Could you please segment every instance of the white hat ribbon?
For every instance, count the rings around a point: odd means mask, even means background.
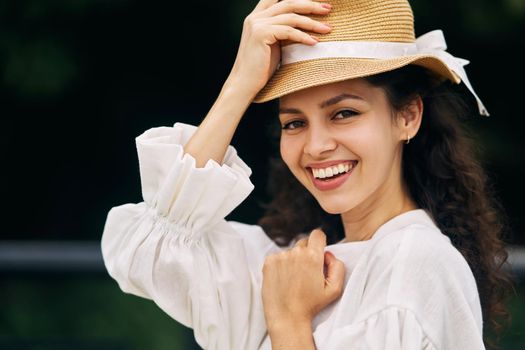
[[[486,116],[490,115],[481,100],[475,92],[471,84],[463,67],[470,62],[464,59],[455,57],[446,51],[447,47],[443,32],[440,30],[434,30],[418,37],[414,43],[383,42],[377,41],[342,41],[320,42],[313,46],[301,44],[293,44],[282,47],[281,54],[281,65],[304,61],[313,59],[342,57],[384,59],[390,59],[423,54],[435,56],[445,63],[463,82],[476,99],[478,105],[479,113]]]

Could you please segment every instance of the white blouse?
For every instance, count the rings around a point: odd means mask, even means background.
[[[194,159],[183,151],[183,146],[195,130],[194,126],[178,123],[171,127],[152,128],[136,138],[144,202],[114,207],[109,211],[101,243],[106,268],[124,292],[151,299],[175,320],[193,329],[196,340],[202,348],[228,350],[271,349],[264,318],[261,293],[262,267],[266,255],[282,250],[258,226],[229,221],[223,219],[250,194],[253,188],[249,178],[251,171],[230,145],[222,165],[211,160],[202,168],[196,168]],[[404,213],[383,224],[370,240],[329,245],[325,247],[346,265],[345,288],[341,297],[318,314],[313,321],[313,335],[317,349],[441,349],[452,350],[484,349],[482,338],[482,313],[475,279],[466,261],[446,236],[442,234],[426,211],[419,209]]]

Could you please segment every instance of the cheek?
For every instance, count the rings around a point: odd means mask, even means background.
[[[347,143],[348,147],[357,155],[361,162],[360,171],[364,173],[364,178],[367,182],[372,183],[376,181],[372,179],[382,178],[392,164],[389,160],[392,156],[392,145],[391,136],[388,132],[374,124],[359,128],[358,132],[353,132],[351,142]]]
[[[364,160],[369,161],[373,160],[374,154],[380,147],[381,136],[380,136],[375,128],[367,125],[363,125],[345,134],[339,135],[338,143],[348,150],[362,161]]]

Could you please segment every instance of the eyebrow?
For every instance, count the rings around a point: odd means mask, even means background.
[[[298,109],[292,108],[279,108],[279,114],[299,114],[303,113]]]
[[[338,95],[327,100],[319,104],[320,109],[321,108],[325,108],[332,105],[336,104],[341,101],[347,99],[353,99],[364,100],[362,97],[355,95],[343,93],[343,94]]]
[[[320,108],[325,108],[338,103],[344,100],[349,99],[355,99],[365,101],[362,97],[355,95],[343,93],[343,94],[338,95],[322,102],[319,105]],[[299,114],[303,113],[299,109],[295,108],[279,108],[279,114]]]

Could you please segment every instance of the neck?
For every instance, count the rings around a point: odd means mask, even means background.
[[[380,226],[396,216],[408,211],[419,208],[411,198],[405,186],[400,186],[401,180],[399,175],[398,181],[395,179],[389,183],[387,182],[363,203],[347,212],[341,214],[342,221],[345,233],[345,241],[348,242],[369,240],[374,234]],[[399,184],[395,187],[393,183]]]

